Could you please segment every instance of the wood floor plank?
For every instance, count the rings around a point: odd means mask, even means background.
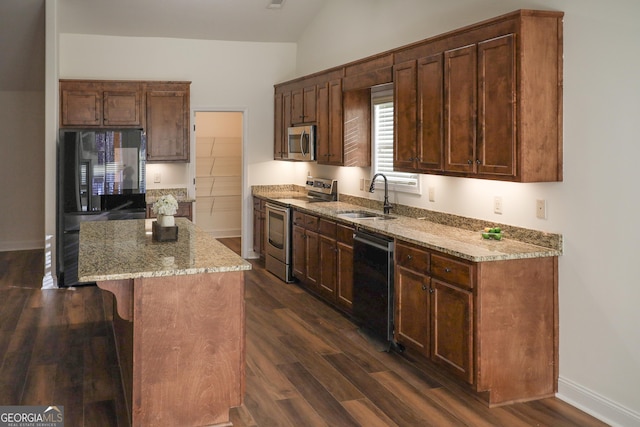
[[[31,364],[26,380],[23,394],[22,394],[21,402],[32,402],[31,405],[49,405],[53,404],[54,389],[57,366],[56,364]]]
[[[412,408],[396,396],[390,393],[355,362],[347,357],[345,354],[335,354],[324,356],[331,364],[363,392],[367,398],[397,424],[411,426],[429,426],[440,427],[427,419],[424,418]]]
[[[313,351],[322,354],[330,354],[340,352],[339,348],[331,343],[323,339],[316,334],[313,326],[305,322],[290,309],[278,309],[273,311],[279,317],[279,321],[283,323],[290,331],[290,333],[298,335]]]
[[[482,403],[474,399],[462,398],[444,387],[431,389],[425,392],[425,397],[436,403],[441,407],[457,417],[465,425],[477,427],[526,427],[528,424],[523,423],[521,419],[505,411],[501,408],[496,408],[490,409]]]
[[[329,427],[329,425],[314,409],[307,401],[301,398],[294,398],[290,399],[278,400],[277,403],[291,424],[298,426],[313,427]]]
[[[84,410],[84,425],[98,427],[116,427],[119,425],[116,413],[116,406],[114,400],[105,400],[103,401],[97,401],[86,403]]]
[[[345,378],[323,357],[318,353],[312,350],[300,337],[294,335],[290,335],[279,338],[283,345],[287,347],[300,363],[339,401],[360,399],[364,397],[362,393],[350,382]]]
[[[255,421],[257,426],[290,427],[299,427],[289,422],[287,418],[271,396],[265,388],[265,384],[257,376],[251,375],[246,375],[246,389],[243,406],[249,411]]]
[[[295,386],[299,392],[324,419],[332,426],[338,425],[346,427],[351,426],[356,427],[359,425],[344,408],[300,363],[293,363],[295,364],[280,365],[279,368],[289,379]]]
[[[291,398],[297,396],[295,388],[282,373],[269,357],[258,347],[254,341],[248,340],[246,344],[247,348],[246,364],[251,370],[254,376],[264,384],[264,389],[270,396],[273,400],[277,400]]]
[[[378,408],[367,399],[362,399],[347,401],[343,401],[342,404],[353,417],[361,426],[374,427],[390,427],[399,426],[395,423]]]

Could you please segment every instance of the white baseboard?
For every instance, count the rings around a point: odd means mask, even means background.
[[[640,413],[629,409],[586,388],[569,380],[560,377],[558,381],[558,392],[556,396],[558,398],[614,427],[640,427]]]
[[[215,230],[209,230],[205,229],[204,231],[209,233],[212,237],[217,238],[223,238],[240,237],[242,232],[238,229],[222,230],[219,229]]]
[[[0,241],[0,252],[14,251],[29,250],[40,249],[44,249],[44,242],[41,238],[36,240],[14,241]]]

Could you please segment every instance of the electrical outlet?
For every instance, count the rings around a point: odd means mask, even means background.
[[[495,196],[494,199],[494,213],[497,214],[502,214],[503,212],[502,198],[498,196]]]
[[[429,201],[431,202],[435,202],[435,187],[431,186],[428,189],[428,193]]]
[[[160,183],[161,181],[161,174],[159,173],[155,173],[154,178],[154,183]]]
[[[367,193],[371,185],[371,180],[365,179],[364,180],[364,188],[363,190]]]
[[[360,191],[364,191],[365,190],[364,187],[364,178],[361,178],[360,181]]]
[[[547,211],[546,200],[542,199],[537,199],[536,202],[536,217],[540,219],[547,219]]]

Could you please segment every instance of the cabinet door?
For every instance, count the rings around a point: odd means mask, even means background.
[[[148,88],[146,96],[147,126],[147,161],[152,162],[156,161],[163,162],[189,162],[189,96],[187,90],[167,90]]]
[[[303,88],[303,121],[307,123],[316,121],[316,86],[314,85]]]
[[[292,241],[293,241],[292,258],[292,263],[293,275],[300,280],[305,281],[307,269],[306,262],[306,237],[305,230],[303,227],[293,224]]]
[[[416,122],[417,118],[416,113],[416,92],[417,88],[416,75],[416,61],[408,61],[394,66],[394,166],[394,170],[405,171],[415,171],[416,145]]]
[[[316,231],[306,230],[305,233],[306,269],[306,284],[318,292],[319,288],[320,266],[319,259],[319,235]]]
[[[341,79],[335,79],[331,81],[317,86],[317,100],[316,115],[317,129],[316,140],[317,160],[319,164],[324,164],[340,166],[344,164],[343,134],[342,93],[342,83]]]
[[[316,156],[318,164],[328,164],[330,161],[330,146],[329,142],[331,130],[330,131],[329,106],[329,82],[317,86],[317,114],[316,141]]]
[[[476,66],[476,44],[444,52],[445,70],[445,170],[453,172],[475,172],[476,120],[477,90]]]
[[[103,94],[103,122],[105,126],[142,126],[141,113],[141,91],[137,90],[105,90]]]
[[[430,308],[429,277],[397,265],[395,289],[396,298],[395,331],[395,338],[399,343],[416,350],[426,357],[430,356]]]
[[[319,235],[319,280],[318,282],[320,290],[324,296],[333,301],[335,300],[337,287],[336,284],[337,248],[335,239],[324,235]]]
[[[473,350],[472,293],[468,291],[435,279],[431,279],[432,341],[432,347],[431,356],[432,360],[446,368],[454,374],[469,383],[473,383]]]
[[[417,104],[418,112],[417,147],[417,159],[418,169],[422,171],[443,171],[444,130],[443,125],[444,104],[443,55],[440,53],[424,58],[417,61]]]
[[[478,48],[478,76],[479,94],[478,117],[478,173],[483,174],[516,176],[516,125],[515,48],[513,34],[505,36],[479,43]]]
[[[100,90],[80,90],[71,88],[67,89],[61,88],[61,126],[102,126],[102,96]]]
[[[355,229],[349,226],[337,224],[337,264],[336,268],[337,276],[337,303],[349,312],[352,310],[353,298],[353,237]]]

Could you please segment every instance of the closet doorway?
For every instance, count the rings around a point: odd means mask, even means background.
[[[195,149],[196,153],[195,170],[195,193],[196,197],[195,222],[198,226],[216,238],[241,237],[242,221],[242,152],[243,130],[243,112],[221,112],[201,111],[195,113]]]

